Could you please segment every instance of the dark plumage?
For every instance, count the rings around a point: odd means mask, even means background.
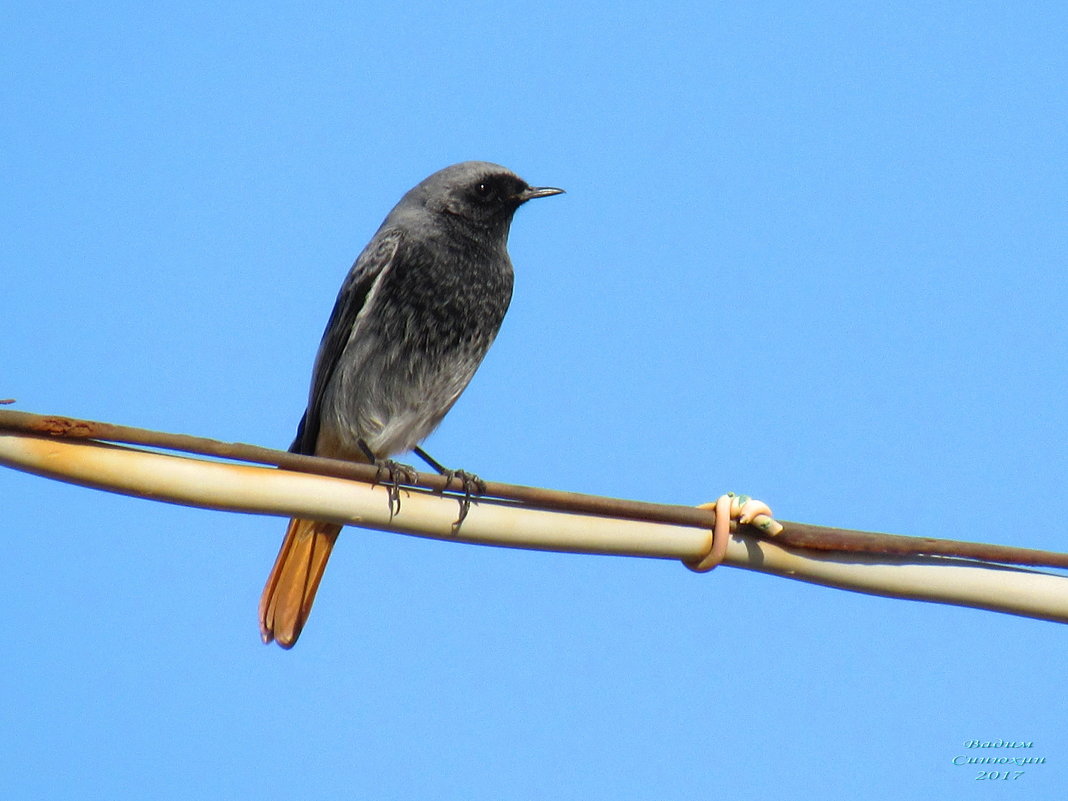
[[[440,422],[472,378],[497,333],[510,301],[514,276],[506,245],[513,212],[528,199],[561,193],[557,188],[532,188],[506,168],[485,162],[463,162],[434,173],[403,196],[353,265],[342,286],[316,357],[307,407],[290,451],[366,462],[370,453],[376,461],[415,448]],[[262,640],[292,647],[304,624],[340,525],[293,519],[261,599],[260,616]]]

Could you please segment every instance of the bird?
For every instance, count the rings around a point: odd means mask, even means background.
[[[514,273],[506,245],[513,215],[528,200],[563,193],[562,188],[530,186],[509,169],[489,162],[465,161],[437,171],[408,191],[391,211],[355,261],[342,284],[314,361],[307,406],[289,451],[398,468],[389,456],[414,450],[438,470],[449,473],[417,446],[435,429],[469,383],[496,336],[511,300]],[[264,587],[259,608],[261,639],[288,649],[295,644],[307,620],[332,549],[342,527],[334,523],[296,518],[290,521],[276,561]]]

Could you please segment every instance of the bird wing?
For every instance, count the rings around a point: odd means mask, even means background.
[[[358,316],[375,284],[393,263],[402,240],[402,232],[396,228],[377,234],[355,261],[342,286],[322,338],[315,363],[307,408],[298,426],[297,433],[289,451],[296,453],[314,454],[320,427],[321,405],[328,385],[350,338]]]

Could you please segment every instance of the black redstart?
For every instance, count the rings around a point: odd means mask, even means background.
[[[342,286],[320,344],[313,371],[308,405],[289,451],[377,464],[392,455],[412,450],[437,426],[468,384],[496,336],[510,301],[514,276],[506,245],[513,213],[529,199],[562,193],[561,189],[532,187],[501,165],[472,161],[453,165],[431,175],[407,193],[392,210],[350,270]],[[290,648],[295,644],[307,619],[340,525],[293,518],[264,589],[259,609],[262,640]]]

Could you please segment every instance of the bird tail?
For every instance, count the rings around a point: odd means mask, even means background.
[[[290,522],[280,550],[261,597],[259,611],[261,636],[265,645],[273,640],[286,650],[296,643],[309,614],[330,554],[342,526],[336,524],[293,518]]]

